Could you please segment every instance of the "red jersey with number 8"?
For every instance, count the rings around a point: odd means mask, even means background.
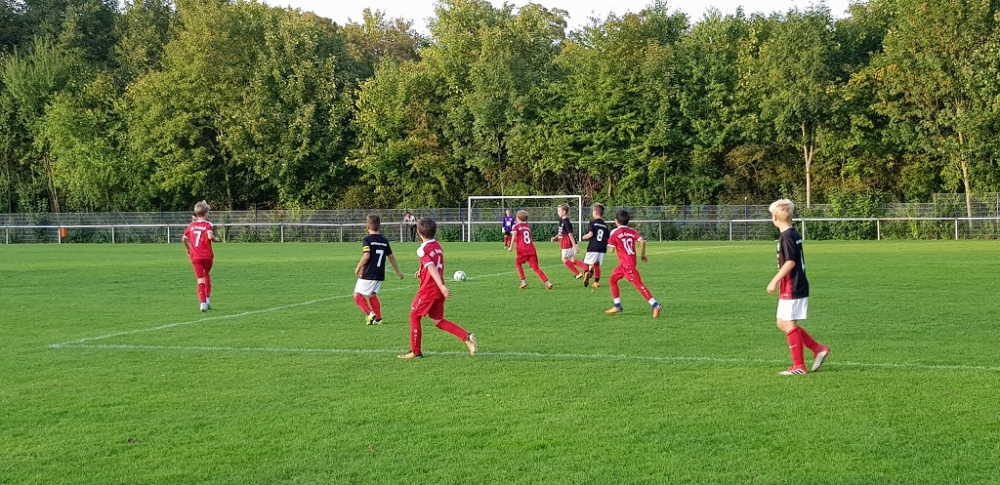
[[[440,244],[435,240],[430,240],[423,243],[418,249],[416,253],[420,262],[420,286],[417,295],[417,299],[432,300],[444,297],[431,274],[430,271],[437,271],[441,276],[443,282],[444,266],[443,250]]]
[[[619,259],[619,268],[635,270],[637,263],[637,243],[643,239],[640,233],[628,226],[617,226],[611,233],[609,237],[608,246],[615,248]]]
[[[190,258],[192,261],[201,260],[210,260],[214,259],[214,255],[211,237],[214,229],[212,224],[207,221],[193,221],[187,228],[184,233],[184,238],[190,240],[191,244]]]
[[[512,236],[515,242],[517,253],[517,255],[522,256],[537,254],[537,252],[533,242],[530,225],[524,222],[520,222],[512,228]]]

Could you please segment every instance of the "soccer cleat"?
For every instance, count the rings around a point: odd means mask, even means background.
[[[469,333],[465,342],[469,350],[471,356],[475,356],[478,351],[478,343],[476,338],[474,334]]]
[[[369,326],[375,324],[375,320],[376,320],[374,312],[372,312],[367,315],[365,320],[365,324]]]
[[[205,303],[208,310],[212,310],[212,306],[210,300],[211,299],[206,299],[206,301]]]
[[[551,282],[547,282],[545,285],[546,289],[548,290],[552,290],[553,286],[554,286]]]
[[[577,279],[583,278],[584,276],[584,274],[582,273],[577,273],[574,278]]]
[[[805,375],[808,373],[805,366],[793,366],[788,369],[784,371],[779,372],[779,375],[786,376],[801,375]]]
[[[203,312],[207,312],[209,309],[208,304],[203,302],[201,303],[200,304],[200,311]]]
[[[606,314],[611,315],[617,314],[619,313],[623,313],[623,309],[621,305],[616,304],[611,308],[605,311]]]
[[[586,289],[586,287],[590,286],[590,280],[592,276],[592,271],[588,270],[586,270],[584,278],[583,285]]]
[[[397,358],[402,359],[406,359],[423,358],[423,356],[421,352],[417,352],[409,351],[409,352],[397,356]]]
[[[823,364],[825,359],[829,356],[830,352],[830,347],[824,347],[824,349],[819,352],[815,355],[814,362],[811,368],[811,371],[814,372],[820,369]]]
[[[376,319],[374,322],[375,325],[379,325],[383,324],[383,320],[381,319]]]
[[[523,290],[523,289],[527,288],[528,285],[525,283],[521,283],[519,287],[519,288]]]
[[[659,317],[660,314],[663,306],[658,303],[657,303],[653,306],[652,311],[652,315],[654,319]]]
[[[599,282],[594,282],[591,286],[591,288],[596,289],[600,288],[600,286]]]

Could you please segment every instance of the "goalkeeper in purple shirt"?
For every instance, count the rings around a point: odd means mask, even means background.
[[[515,223],[515,219],[512,215],[510,209],[506,209],[505,214],[502,225],[502,230],[504,237],[504,242],[505,248],[510,246],[511,239],[512,229]]]

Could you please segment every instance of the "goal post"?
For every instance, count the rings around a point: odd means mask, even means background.
[[[576,236],[578,240],[583,234],[583,196],[579,195],[546,195],[526,196],[522,195],[520,196],[469,196],[467,202],[468,228],[466,242],[472,242],[474,238],[473,203],[478,200],[494,200],[503,202],[509,200],[559,200],[576,199],[578,220],[577,218],[578,233]]]

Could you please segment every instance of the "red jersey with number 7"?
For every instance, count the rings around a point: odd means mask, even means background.
[[[429,271],[437,271],[443,282],[444,268],[444,263],[443,250],[440,244],[435,240],[430,240],[423,243],[416,251],[421,266],[419,271],[420,279],[420,286],[418,290],[417,297],[426,300],[432,300],[444,297],[440,289]]]
[[[640,233],[628,226],[618,226],[610,232],[608,246],[615,248],[619,261],[619,268],[634,270],[637,265],[637,243],[643,239]]]
[[[512,236],[515,242],[517,253],[520,256],[524,256],[537,254],[537,252],[533,242],[530,225],[524,222],[520,222],[512,228]]]
[[[192,261],[201,260],[210,260],[214,259],[214,254],[212,246],[213,225],[207,221],[202,220],[192,222],[186,229],[183,237],[191,242],[190,258]]]

